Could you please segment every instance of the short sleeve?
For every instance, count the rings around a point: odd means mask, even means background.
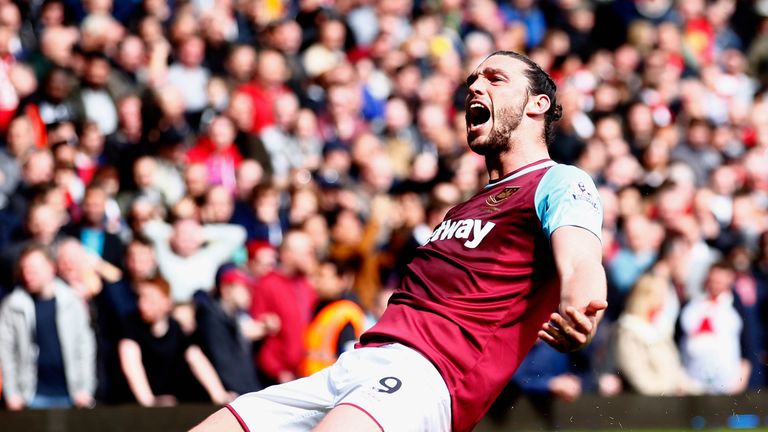
[[[591,232],[601,239],[603,212],[598,192],[592,179],[583,171],[575,167],[566,165],[555,165],[542,177],[535,194],[535,207],[544,232],[549,238],[556,229],[563,226],[575,226],[583,228]]]

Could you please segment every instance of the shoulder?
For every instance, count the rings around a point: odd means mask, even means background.
[[[594,188],[594,182],[592,179],[586,172],[579,168],[574,166],[562,164],[558,164],[553,166],[543,175],[539,184],[539,189],[550,187],[556,187],[566,185],[578,185],[583,182],[582,186],[586,187],[590,186]]]
[[[3,301],[1,305],[0,303],[0,308],[5,309],[18,309],[32,303],[32,300],[29,294],[21,287],[16,287]]]
[[[558,164],[550,168],[542,177],[537,188],[536,195],[536,199],[537,203],[554,198],[567,198],[577,201],[581,201],[597,209],[600,207],[599,196],[593,179],[584,171],[574,166]]]

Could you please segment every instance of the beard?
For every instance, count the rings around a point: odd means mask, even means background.
[[[522,120],[524,103],[517,107],[509,106],[500,109],[494,117],[494,124],[488,136],[482,141],[470,145],[471,150],[480,155],[499,154],[511,151],[510,134],[518,128]]]

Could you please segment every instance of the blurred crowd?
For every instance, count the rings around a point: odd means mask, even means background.
[[[766,385],[768,276],[768,2],[764,0],[91,0],[0,0],[0,368],[4,401],[7,409],[62,407],[131,402],[149,406],[208,400],[222,405],[240,394],[307,375],[332,363],[380,316],[416,248],[427,240],[448,209],[480,190],[487,180],[483,159],[467,150],[464,113],[465,78],[491,51],[510,50],[526,53],[555,78],[564,114],[551,147],[552,159],[582,167],[598,184],[605,213],[602,241],[609,286],[609,310],[594,342],[587,351],[564,355],[539,342],[499,399],[499,407],[523,393],[535,398],[573,400],[588,391],[612,396],[623,391],[650,395],[735,394]]]

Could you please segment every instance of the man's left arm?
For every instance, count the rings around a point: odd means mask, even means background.
[[[599,239],[588,230],[575,226],[562,226],[553,233],[550,240],[557,269],[561,283],[561,294],[559,310],[551,315],[550,320],[542,325],[539,337],[560,351],[567,352],[583,348],[590,342],[595,333],[599,322],[607,305],[606,298],[607,291],[605,274],[602,264],[602,246]]]

